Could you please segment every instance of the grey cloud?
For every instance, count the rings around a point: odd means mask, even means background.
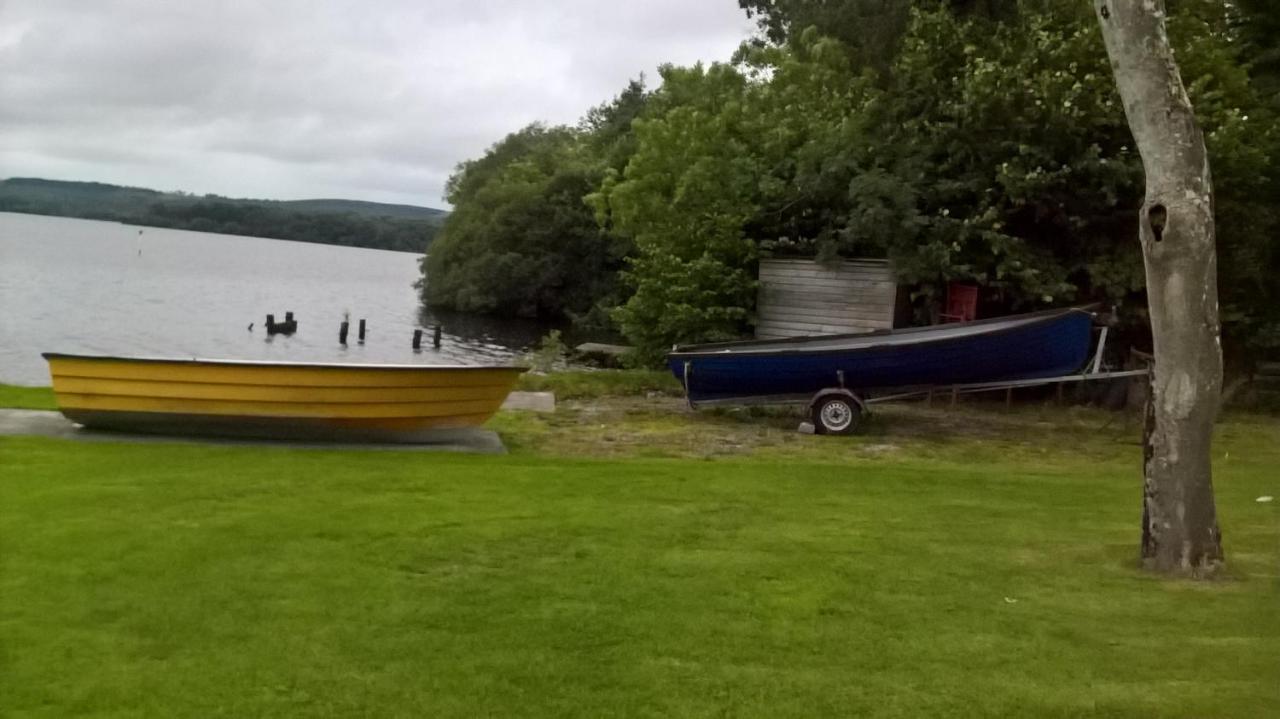
[[[624,3],[577,0],[547,3],[448,0],[314,3],[297,1],[190,3],[131,0],[0,0],[0,175],[39,175],[102,180],[241,196],[301,197],[322,195],[439,205],[443,183],[457,162],[477,155],[501,136],[532,121],[574,122],[585,110],[617,93],[628,80],[663,63],[725,60],[751,29],[734,0],[658,0]]]

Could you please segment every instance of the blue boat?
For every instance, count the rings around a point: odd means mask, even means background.
[[[1093,316],[1088,309],[1068,308],[985,320],[855,334],[816,336],[787,339],[676,346],[667,358],[669,368],[683,384],[691,404],[811,400],[816,408],[823,394],[844,395],[860,406],[866,393],[879,389],[1012,381],[1056,377],[1079,371],[1088,359]]]

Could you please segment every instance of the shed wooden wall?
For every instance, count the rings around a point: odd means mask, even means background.
[[[830,269],[812,260],[794,259],[764,259],[760,261],[756,338],[767,339],[809,335],[859,332],[893,328],[897,290],[895,277],[887,260],[847,260]]]

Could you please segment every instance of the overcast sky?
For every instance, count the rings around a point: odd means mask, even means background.
[[[752,28],[734,0],[368,0],[353,2],[330,0],[0,0],[0,177],[23,176],[89,180],[231,196],[285,199],[336,197],[440,206],[443,184],[457,162],[476,156],[505,134],[531,122],[570,123],[643,72],[653,82],[658,63],[726,60]]]

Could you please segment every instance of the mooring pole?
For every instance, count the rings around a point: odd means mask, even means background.
[[[345,320],[340,324],[339,339],[340,344],[345,345],[347,344],[347,339],[349,328],[349,322]]]
[[[365,341],[366,329],[366,320],[362,318],[359,320],[358,327],[358,340],[361,344]]]
[[[438,349],[441,345],[442,331],[442,325],[435,325],[433,333],[433,346]]]
[[[422,330],[420,329],[415,329],[413,334],[412,345],[413,350],[421,350]]]

